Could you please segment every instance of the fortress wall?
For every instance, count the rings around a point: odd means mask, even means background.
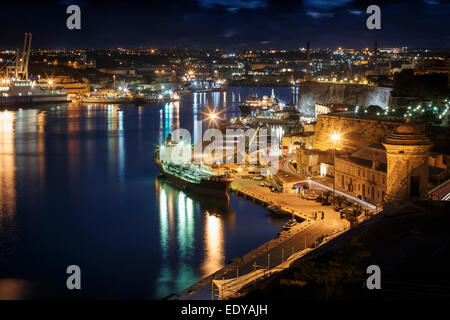
[[[390,135],[395,128],[402,123],[399,122],[365,119],[354,117],[334,115],[327,114],[325,115],[318,115],[318,119],[315,128],[315,134],[313,146],[314,149],[327,150],[333,148],[333,144],[330,139],[331,134],[336,131],[340,132],[342,136],[341,140],[336,147],[337,150],[342,150],[350,152],[357,150],[373,143],[380,143],[384,142],[387,136]]]
[[[392,88],[371,86],[354,84],[346,84],[324,83],[307,81],[300,84],[299,109],[304,112],[310,114],[314,113],[314,109],[315,103],[324,104],[339,104],[351,106],[362,106],[377,105],[384,109],[390,104],[390,99]]]

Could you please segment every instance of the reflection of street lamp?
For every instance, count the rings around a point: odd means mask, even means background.
[[[339,141],[341,139],[341,135],[338,133],[334,133],[331,135],[331,139],[333,142],[333,151],[334,169],[333,188],[333,201],[335,198],[335,182],[337,177],[336,172],[336,145]]]

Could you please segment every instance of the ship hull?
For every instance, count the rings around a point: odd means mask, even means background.
[[[242,114],[243,115],[245,116],[251,114],[251,112],[255,111],[256,112],[263,112],[268,110],[268,108],[265,108],[253,106],[253,107],[245,105],[239,105],[240,110]]]
[[[228,199],[229,195],[228,194],[230,190],[231,180],[216,181],[212,180],[207,180],[203,179],[200,183],[193,183],[180,178],[172,174],[165,171],[160,162],[156,158],[154,160],[161,174],[165,179],[178,187],[178,188],[203,196]]]
[[[234,213],[230,205],[228,198],[222,197],[206,197],[203,195],[198,194],[194,192],[191,192],[185,189],[181,191],[188,197],[197,202],[200,206],[202,212],[206,211],[210,214],[217,214],[223,216]],[[176,189],[180,193],[180,189],[161,175],[157,177],[156,186],[164,186],[165,190],[169,192],[174,189]],[[176,195],[177,193],[173,194]]]
[[[248,106],[243,105],[239,105],[239,108],[242,114],[243,115],[245,116],[250,114],[251,112],[251,108]]]
[[[132,101],[132,99],[126,98],[115,98],[107,99],[96,98],[84,98],[80,100],[83,103],[102,104],[123,104],[128,103]]]
[[[67,102],[71,102],[66,95],[55,95],[53,96],[18,96],[0,97],[0,106],[20,106],[24,105],[43,104],[48,103]]]

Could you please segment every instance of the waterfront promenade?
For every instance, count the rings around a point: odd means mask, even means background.
[[[222,280],[235,278],[238,282],[240,276],[243,281],[245,276],[256,270],[262,270],[260,273],[279,265],[291,255],[302,251],[308,248],[320,238],[326,235],[338,234],[349,227],[349,221],[340,218],[340,214],[336,212],[329,206],[324,206],[314,201],[302,199],[294,194],[272,193],[269,188],[259,186],[257,181],[240,177],[236,177],[232,185],[232,189],[249,200],[264,206],[263,202],[274,205],[305,220],[287,231],[282,231],[277,238],[267,242],[243,256],[234,258],[228,265],[209,276],[199,281],[194,285],[171,297],[169,299],[192,300],[212,300],[212,280]],[[320,214],[314,219],[315,211],[324,211],[324,219]]]
[[[298,217],[305,220],[287,231],[282,231],[277,238],[267,242],[243,256],[234,258],[228,265],[169,299],[184,299],[189,300],[204,299],[208,300],[222,296],[231,296],[245,284],[271,273],[279,271],[293,261],[299,258],[325,237],[329,240],[350,228],[349,220],[341,219],[340,213],[335,211],[332,206],[324,206],[318,201],[303,199],[294,192],[280,193],[272,192],[270,187],[261,186],[261,181],[251,179],[243,175],[236,175],[230,189],[238,195],[257,205],[270,208],[278,208],[285,213]],[[304,182],[308,180],[293,171],[289,164],[291,156],[280,159],[280,173]],[[310,189],[319,193],[327,190],[331,190],[326,181],[317,181],[311,180]],[[376,207],[357,199],[359,204],[372,211]],[[350,200],[355,200],[348,194],[338,192]],[[217,286],[227,287],[231,290],[217,290]],[[213,286],[213,279],[216,285]],[[289,259],[289,263],[285,261]]]
[[[313,200],[309,200],[303,199],[294,193],[274,193],[269,189],[271,188],[259,186],[260,182],[251,179],[247,179],[240,177],[236,177],[232,184],[232,190],[250,200],[263,205],[271,205],[276,206],[285,211],[306,220],[315,219],[315,212],[324,212],[324,221],[331,227],[338,229],[340,229],[345,222],[340,219],[340,213],[335,211],[331,206],[323,206],[319,203]],[[323,217],[319,213],[316,218],[320,219]]]

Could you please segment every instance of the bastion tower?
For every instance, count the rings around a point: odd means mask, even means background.
[[[417,127],[410,124],[408,120],[405,124],[398,126],[392,134],[388,136],[384,145],[386,149],[387,159],[387,172],[386,201],[424,198],[428,190],[427,186],[428,182],[428,158],[430,150],[433,144],[425,135],[421,133]]]

